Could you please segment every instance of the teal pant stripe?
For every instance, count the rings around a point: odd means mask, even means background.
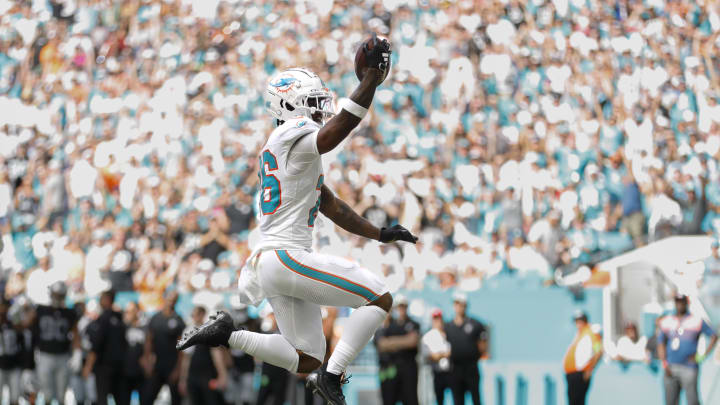
[[[294,259],[284,250],[277,250],[278,257],[285,266],[302,275],[331,285],[352,293],[362,297],[369,301],[375,300],[378,296],[374,292],[363,286],[338,276],[309,267],[300,263]]]

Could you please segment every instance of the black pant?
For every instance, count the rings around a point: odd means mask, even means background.
[[[416,361],[408,362],[401,361],[384,367],[380,370],[381,390],[382,401],[384,405],[395,405],[398,401],[405,405],[418,405],[418,395],[417,391],[418,383],[418,370]]]
[[[416,361],[413,359],[409,361],[398,361],[397,366],[399,387],[396,387],[399,393],[399,401],[403,403],[403,405],[418,405],[418,367]]]
[[[127,394],[126,394],[128,399],[132,399],[132,392],[137,391],[139,396],[145,395],[144,394],[145,379],[143,375],[138,376],[125,376],[125,382],[124,386],[126,390]]]
[[[445,390],[450,387],[451,377],[449,372],[433,372],[433,386],[436,399],[438,404],[443,405],[444,403]]]
[[[261,386],[258,394],[257,405],[264,405],[272,396],[274,405],[282,405],[285,401],[289,376],[289,372],[284,369],[267,363],[263,363],[262,368]]]
[[[143,391],[145,393],[140,395],[142,405],[153,405],[156,398],[163,385],[167,384],[170,390],[171,396],[171,405],[181,405],[181,398],[178,387],[177,382],[173,383],[169,383],[169,374],[161,374],[155,371],[151,377],[146,382]]]
[[[397,390],[397,368],[395,364],[384,364],[380,366],[379,373],[381,397],[383,405],[395,405],[399,399],[399,390]]]
[[[584,405],[586,400],[586,395],[590,385],[590,380],[585,380],[582,372],[574,372],[567,374],[566,373],[568,401],[569,405]]]
[[[477,363],[475,362],[461,364],[455,363],[450,373],[451,387],[454,403],[456,405],[464,404],[465,398],[465,393],[469,391],[474,405],[481,405],[479,390],[480,377]]]
[[[115,404],[120,405],[129,405],[131,399],[128,395],[128,391],[125,385],[126,380],[122,374],[122,368],[111,366],[98,366],[94,372],[96,381],[97,401],[97,405],[106,405],[108,402],[108,395],[112,394]]]
[[[191,405],[225,405],[222,391],[211,389],[209,386],[210,379],[200,379],[195,378],[187,380],[187,390]]]

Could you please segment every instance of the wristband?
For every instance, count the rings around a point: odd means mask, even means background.
[[[367,113],[368,109],[363,107],[356,103],[352,100],[348,98],[345,98],[340,100],[339,104],[341,108],[345,110],[351,114],[361,119],[363,119]]]
[[[706,356],[705,354],[701,354],[697,353],[695,356],[695,362],[698,364],[702,363],[705,360]]]

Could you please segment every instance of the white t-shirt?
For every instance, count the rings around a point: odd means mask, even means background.
[[[437,329],[432,329],[424,334],[421,340],[423,350],[428,354],[450,353],[451,347],[445,336]],[[449,370],[450,366],[449,358],[442,358],[438,364],[440,370],[445,371]]]
[[[646,349],[647,339],[645,336],[639,338],[637,342],[633,342],[628,336],[623,336],[618,340],[617,347],[617,354],[630,361],[644,361],[647,357]]]

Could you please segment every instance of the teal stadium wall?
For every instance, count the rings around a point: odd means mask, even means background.
[[[562,359],[576,332],[572,317],[576,309],[584,309],[593,323],[602,323],[602,289],[588,289],[580,297],[576,297],[566,289],[557,287],[543,287],[537,278],[520,279],[509,277],[501,277],[488,281],[479,291],[468,294],[468,312],[490,326],[491,360],[481,362],[481,392],[484,405],[567,405]],[[642,364],[623,365],[619,363],[602,361],[594,375],[588,398],[588,405],[645,405],[663,404],[662,373],[655,367]],[[709,359],[701,368],[700,383],[702,404],[720,404],[720,367]],[[451,291],[403,291],[410,301],[422,298],[428,311],[433,307],[440,307],[448,321],[452,315]],[[355,374],[346,390],[349,405],[359,405],[359,391],[379,389],[376,376]],[[427,328],[429,315],[421,323]],[[452,400],[446,396],[446,404],[452,404]],[[471,403],[468,395],[465,403]]]
[[[487,405],[566,405],[566,389],[561,361],[566,349],[571,342],[575,332],[572,316],[576,309],[586,310],[592,323],[602,323],[602,290],[590,289],[577,297],[564,288],[541,286],[541,280],[533,277],[519,278],[505,276],[495,278],[485,283],[480,290],[468,294],[468,312],[490,326],[491,359],[480,363],[482,402]],[[663,404],[662,375],[656,368],[641,364],[634,364],[624,368],[620,363],[602,361],[593,378],[588,400],[588,405]],[[411,303],[415,300],[423,300],[421,319],[417,319],[426,331],[429,324],[429,312],[435,307],[441,308],[448,321],[452,316],[452,291],[441,291],[426,289],[422,291],[402,291]],[[380,389],[376,375],[354,371],[350,384],[344,387],[349,405],[366,405],[369,392]],[[703,363],[700,378],[702,404],[720,404],[720,368],[711,359]],[[364,364],[374,364],[376,354],[370,344],[357,360]],[[191,296],[182,294],[177,309],[184,315],[190,315]],[[131,292],[117,295],[119,305],[137,298]],[[426,399],[431,388],[426,385],[424,394]],[[447,404],[453,402],[448,397]]]

